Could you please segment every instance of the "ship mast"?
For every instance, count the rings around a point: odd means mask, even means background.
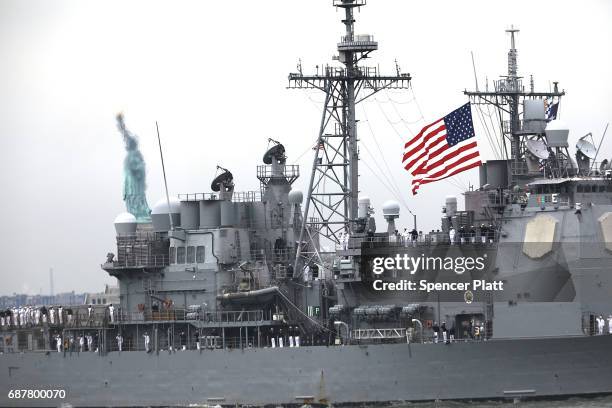
[[[533,79],[531,77],[529,90],[525,91],[522,81],[522,77],[518,75],[518,62],[516,44],[516,34],[520,31],[513,26],[505,31],[510,34],[510,48],[508,52],[508,67],[507,74],[494,82],[494,91],[488,91],[488,85],[486,91],[464,91],[473,105],[491,105],[496,108],[499,116],[501,128],[501,143],[505,159],[509,161],[510,176],[508,180],[510,184],[521,184],[534,175],[529,170],[526,162],[525,151],[525,141],[533,139],[545,139],[544,128],[523,126],[522,118],[523,114],[521,103],[527,99],[544,99],[548,104],[557,103],[566,92],[558,90],[558,83],[554,81],[554,90],[547,92],[539,92],[534,90]],[[555,173],[561,175],[565,166],[569,163],[569,155],[558,148],[554,159],[549,161],[556,163]],[[510,145],[509,155],[507,145],[508,141]]]
[[[395,75],[381,75],[377,67],[359,66],[360,61],[367,58],[370,53],[378,49],[378,44],[371,35],[356,35],[354,29],[354,9],[366,5],[366,0],[334,0],[333,6],[344,10],[344,18],[345,34],[337,45],[338,55],[332,58],[343,65],[318,67],[316,74],[303,74],[300,62],[297,73],[289,74],[289,88],[302,89],[318,89],[326,95],[315,152],[299,242],[308,236],[317,242],[322,237],[338,244],[340,233],[351,233],[354,229],[354,222],[357,218],[358,200],[359,155],[355,109],[356,104],[384,89],[393,88],[408,88],[411,77],[408,73],[401,73],[397,66]],[[298,259],[302,249],[298,245]]]

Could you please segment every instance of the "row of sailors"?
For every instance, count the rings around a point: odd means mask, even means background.
[[[63,351],[77,351],[77,347],[80,352],[88,351],[93,352],[99,352],[97,347],[94,348],[94,337],[91,335],[80,335],[75,338],[74,336],[65,336],[62,340],[62,337],[58,334],[53,337],[53,339],[55,342],[55,347],[60,354]],[[85,348],[85,344],[87,344],[87,348]],[[95,341],[97,342],[97,335]]]
[[[471,226],[468,228],[464,226],[460,227],[458,231],[451,227],[448,234],[449,242],[452,244],[459,243],[464,244],[469,242],[474,243],[480,242],[481,244],[493,243],[495,238],[495,229],[493,225],[487,225],[483,224],[478,228]],[[441,231],[434,232],[433,230],[429,235],[424,235],[422,231],[418,231],[413,228],[410,232],[406,227],[401,234],[396,229],[394,234],[390,236],[390,241],[395,242],[399,242],[406,246],[416,246],[416,244],[435,240],[435,236]]]
[[[473,225],[468,228],[461,226],[457,232],[452,226],[449,231],[449,240],[452,245],[458,242],[464,244],[468,242],[473,243],[480,241],[481,244],[493,243],[495,238],[495,228],[490,223],[489,225],[481,224],[480,228],[477,230]]]
[[[39,307],[25,306],[23,307],[17,307],[0,311],[0,327],[20,327],[33,326],[41,324],[62,325],[71,325],[73,321],[73,311],[70,307],[65,309],[61,306],[55,307],[51,306],[47,309],[45,306]],[[108,311],[111,323],[115,322],[115,308],[111,303],[108,307]],[[94,308],[90,304],[87,310],[87,316],[90,321],[94,316]]]
[[[597,334],[601,335],[605,333],[606,319],[604,319],[602,315],[600,315],[594,320],[596,320],[596,324]],[[610,314],[607,319],[608,333],[608,334],[612,334],[612,314]]]
[[[7,326],[22,327],[36,325],[41,323],[60,324],[72,324],[73,312],[70,308],[65,309],[61,306],[56,308],[52,307],[47,308],[44,306],[39,308],[28,306],[24,306],[0,311],[0,326],[4,327]]]

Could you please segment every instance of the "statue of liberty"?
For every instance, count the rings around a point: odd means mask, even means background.
[[[136,217],[138,223],[151,222],[150,215],[151,211],[146,200],[146,168],[144,159],[139,147],[137,137],[128,130],[125,125],[123,116],[121,113],[117,115],[117,125],[123,137],[127,154],[124,161],[124,178],[123,199],[125,202],[127,211]]]

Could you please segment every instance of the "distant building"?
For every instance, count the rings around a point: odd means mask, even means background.
[[[120,302],[119,295],[119,287],[115,286],[105,285],[105,291],[98,293],[86,293],[85,295],[84,304],[101,305],[116,304],[117,306]]]

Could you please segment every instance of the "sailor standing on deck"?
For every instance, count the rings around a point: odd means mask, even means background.
[[[83,352],[84,350],[84,342],[85,342],[83,334],[78,337],[79,343],[80,352]]]
[[[49,313],[50,321],[51,324],[55,324],[55,310],[52,305],[49,309]]]
[[[113,323],[114,323],[114,307],[112,303],[111,303],[108,308],[109,310],[110,322]]]
[[[433,326],[432,326],[434,337],[434,343],[436,344],[438,343],[439,333],[440,329],[437,322],[434,322]]]
[[[443,342],[446,344],[448,344],[447,332],[446,323],[447,322],[442,322],[441,328],[443,337]]]
[[[55,336],[57,352],[60,353],[61,353],[62,343],[62,339],[60,335],[59,334]]]
[[[604,330],[605,322],[602,315],[600,315],[597,319],[598,334],[601,335],[603,334]]]
[[[450,244],[453,245],[454,245],[455,241],[455,237],[456,233],[455,229],[452,226],[449,231],[449,236]]]
[[[60,325],[64,324],[63,323],[63,308],[64,307],[60,306],[58,308],[58,320]]]
[[[199,351],[201,349],[200,344],[199,334],[197,330],[194,335],[195,338],[196,348]]]
[[[120,332],[116,337],[117,342],[118,346],[118,351],[121,352],[122,350],[123,338]]]
[[[150,341],[150,337],[146,331],[143,336],[144,337],[145,349],[148,354],[150,351],[149,347]]]

